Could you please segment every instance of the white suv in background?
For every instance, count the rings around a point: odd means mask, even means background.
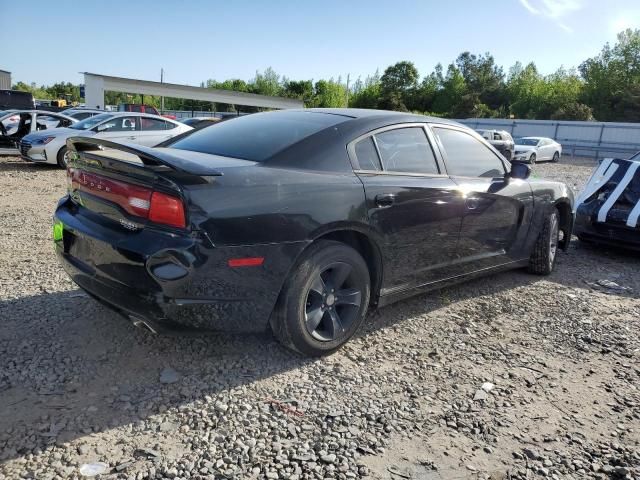
[[[192,129],[193,128],[179,122],[156,115],[128,112],[105,113],[88,118],[69,127],[43,131],[25,136],[19,144],[20,153],[23,158],[30,161],[42,163],[57,164],[62,167],[66,167],[68,153],[66,145],[67,138],[77,136],[89,136],[108,140],[120,143],[134,143],[152,147],[158,144]]]

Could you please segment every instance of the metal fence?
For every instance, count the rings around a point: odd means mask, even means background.
[[[473,129],[497,129],[509,131],[513,137],[538,136],[553,138],[563,145],[563,154],[572,156],[589,157],[596,159],[607,157],[616,157],[627,158],[640,150],[640,123],[587,122],[579,121],[529,120],[495,119],[473,119],[457,120]]]

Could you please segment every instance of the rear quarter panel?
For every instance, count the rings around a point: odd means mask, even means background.
[[[366,224],[366,211],[363,186],[353,173],[341,173],[288,169],[260,165],[248,167],[228,168],[221,177],[214,177],[206,184],[188,186],[185,192],[191,205],[190,214],[195,225],[205,231],[214,244],[231,246],[312,241],[320,232],[353,224]]]

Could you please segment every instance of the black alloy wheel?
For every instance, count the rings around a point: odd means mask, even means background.
[[[308,333],[317,340],[325,342],[334,340],[345,334],[356,320],[362,303],[363,287],[352,274],[354,269],[350,264],[342,262],[336,262],[329,265],[317,275],[310,287],[307,296],[305,310],[305,322]]]
[[[320,240],[313,244],[303,253],[283,287],[270,321],[274,336],[287,347],[309,356],[318,356],[331,353],[348,341],[355,333],[364,320],[369,306],[371,282],[367,264],[358,251],[346,244],[331,240]]]

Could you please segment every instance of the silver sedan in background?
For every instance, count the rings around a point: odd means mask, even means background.
[[[24,137],[20,143],[20,155],[26,160],[40,163],[57,164],[61,167],[66,167],[68,156],[66,144],[67,138],[77,136],[89,136],[121,143],[135,143],[151,147],[183,133],[193,129],[189,126],[157,115],[127,112],[115,112],[96,115],[79,122],[67,128],[61,128],[35,133]]]

